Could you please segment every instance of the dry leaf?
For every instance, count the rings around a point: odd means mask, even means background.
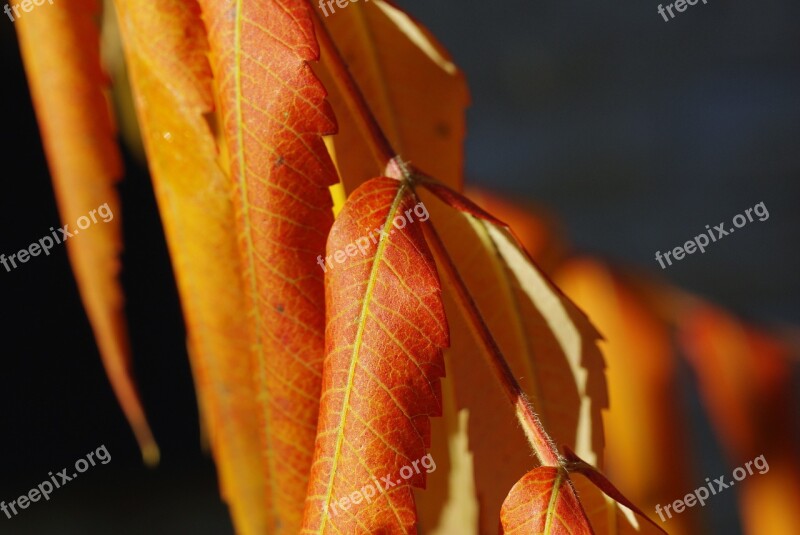
[[[71,0],[50,5],[31,16],[20,17],[16,24],[21,51],[51,173],[61,219],[71,237],[65,243],[85,309],[90,321],[108,377],[139,443],[145,461],[151,464],[158,463],[159,452],[148,425],[132,376],[132,366],[122,291],[118,278],[121,267],[119,258],[122,248],[120,203],[115,184],[122,174],[120,155],[115,142],[115,131],[106,94],[107,78],[100,68],[99,31],[100,0]],[[112,216],[111,220],[98,219],[83,231],[77,227],[79,217],[97,216],[98,208]],[[57,241],[67,236],[56,230]]]

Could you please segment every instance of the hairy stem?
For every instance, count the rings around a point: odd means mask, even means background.
[[[552,440],[544,429],[530,402],[515,377],[484,320],[476,304],[433,225],[428,223],[422,226],[437,263],[443,270],[446,280],[454,291],[457,303],[464,316],[477,334],[481,347],[494,374],[514,409],[516,415],[535,454],[544,466],[562,467],[562,460]]]

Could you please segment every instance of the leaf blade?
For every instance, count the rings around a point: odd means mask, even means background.
[[[607,404],[603,357],[596,345],[601,336],[580,310],[541,272],[501,222],[458,193],[438,182],[419,176],[420,194],[429,209],[433,223],[456,266],[470,266],[461,275],[509,365],[528,395],[545,428],[557,444],[566,444],[593,459],[602,460],[603,440],[601,411]],[[471,393],[481,386],[486,367],[482,365],[483,355],[475,346],[473,334],[462,326],[452,330],[453,348],[461,348],[460,358],[471,362],[470,368],[458,367],[452,371],[460,406],[470,409],[470,447],[476,459],[475,476],[482,506],[480,531],[485,534],[496,529],[502,504],[521,473],[526,473],[538,464],[519,444],[519,429],[514,420],[495,415],[505,404],[494,389],[486,389],[483,397]],[[504,437],[499,445],[493,437]]]
[[[230,159],[239,242],[245,276],[246,313],[256,319],[256,378],[262,403],[262,435],[274,501],[276,532],[296,533],[299,526],[313,452],[324,351],[324,291],[322,274],[316,265],[316,257],[324,253],[326,238],[333,220],[329,187],[339,180],[320,136],[335,132],[335,120],[325,98],[325,91],[307,64],[319,58],[308,3],[297,0],[277,0],[265,3],[253,0],[220,1],[200,0],[208,29],[212,68],[217,84],[223,131]]]
[[[407,187],[392,179],[382,178],[370,180],[354,192],[334,225],[328,245],[329,253],[365,236],[363,228],[385,231],[380,240],[375,239],[364,260],[355,258],[326,272],[326,293],[329,318],[326,333],[326,355],[318,437],[302,533],[325,533],[331,530],[408,533],[415,524],[414,504],[410,486],[424,486],[425,476],[418,472],[354,513],[330,508],[342,497],[360,489],[384,475],[394,480],[404,467],[423,457],[430,444],[430,416],[441,415],[441,387],[438,379],[444,375],[442,348],[448,344],[447,325],[441,300],[441,289],[433,262],[417,222],[396,233],[390,228],[395,217],[411,209],[413,199]]]
[[[157,199],[176,276],[189,339],[189,353],[200,403],[208,427],[212,451],[218,468],[222,496],[228,503],[237,533],[256,535],[267,532],[272,522],[265,486],[258,427],[258,413],[250,359],[255,336],[252,322],[239,318],[245,302],[238,246],[228,230],[234,217],[229,181],[216,161],[216,143],[206,118],[214,112],[213,84],[206,54],[208,45],[196,0],[181,1],[179,10],[166,3],[141,0],[117,0],[118,12],[142,132]]]
[[[368,2],[351,3],[347,8],[325,18],[324,22],[360,88],[373,114],[398,154],[454,188],[460,188],[463,174],[463,141],[466,134],[466,109],[470,98],[464,74],[453,62],[449,55],[426,28],[390,2],[374,0]],[[331,104],[336,112],[340,128],[333,140],[343,181],[348,192],[353,190],[364,181],[384,172],[369,156],[369,151],[364,139],[350,117],[335,79],[326,66],[330,59],[323,55],[322,63],[314,68],[329,90]]]
[[[503,505],[501,512],[501,533],[508,535],[516,533],[543,535],[590,535],[594,533],[577,497],[567,474],[554,467],[540,466],[530,471],[513,487]]]
[[[100,13],[100,2],[96,0],[76,0],[72,2],[55,4],[31,16],[21,17],[16,23],[21,51],[51,173],[58,206],[62,222],[73,226],[78,218],[107,203],[113,219],[101,225],[95,224],[84,233],[67,241],[67,251],[82,301],[91,325],[111,385],[139,443],[145,462],[152,465],[158,462],[159,452],[148,423],[132,376],[131,353],[124,310],[124,297],[118,277],[121,268],[119,258],[122,248],[120,200],[115,186],[122,174],[121,157],[115,142],[115,129],[104,91],[108,82],[100,67],[99,30],[95,22]]]

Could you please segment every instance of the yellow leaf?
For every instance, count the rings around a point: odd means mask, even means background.
[[[144,0],[117,0],[119,19],[150,168],[176,276],[189,338],[189,351],[200,403],[220,477],[221,491],[229,506],[238,533],[249,535],[265,534],[272,522],[266,489],[259,435],[259,405],[256,398],[251,357],[255,341],[254,325],[242,313],[245,303],[241,263],[238,248],[230,230],[234,217],[230,183],[216,160],[216,145],[206,117],[213,118],[213,86],[207,55],[208,46],[196,0],[169,3]]]
[[[431,219],[514,374],[529,396],[546,429],[558,445],[567,445],[592,462],[602,461],[603,443],[601,412],[607,405],[603,358],[597,346],[599,335],[583,313],[542,274],[508,234],[494,223],[471,215],[469,208],[462,213],[444,204],[438,197],[420,189],[420,195],[431,213]],[[519,425],[508,413],[506,401],[498,388],[486,385],[489,372],[475,343],[471,330],[451,313],[448,317],[451,324],[452,351],[458,350],[458,366],[451,370],[460,408],[468,408],[470,413],[470,448],[475,458],[475,474],[481,509],[480,533],[490,533],[496,529],[501,505],[513,485],[537,463],[525,448]]]
[[[455,188],[460,188],[463,174],[463,141],[465,134],[465,109],[470,100],[464,75],[429,31],[391,3],[380,0],[353,3],[323,20],[366,99],[372,112],[396,151],[419,168]],[[384,168],[364,155],[369,155],[369,149],[352,119],[337,85],[341,80],[331,75],[326,65],[331,59],[323,54],[322,63],[315,67],[327,90],[339,124],[339,132],[333,138],[341,175],[347,191],[352,191],[365,180],[384,173]]]

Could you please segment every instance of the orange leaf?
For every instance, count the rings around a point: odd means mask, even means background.
[[[355,79],[377,121],[383,128],[393,147],[418,166],[454,187],[460,187],[463,171],[463,143],[466,130],[465,111],[469,98],[465,77],[433,35],[422,25],[390,2],[373,0],[355,3],[324,18],[324,24],[347,64],[347,69]],[[445,426],[458,435],[442,435],[436,462],[447,464],[445,457],[454,447],[463,458],[454,460],[458,473],[440,469],[433,474],[434,488],[416,493],[421,529],[427,534],[435,531],[466,533],[465,519],[476,515],[465,513],[465,507],[475,512],[477,505],[472,482],[472,465],[461,433],[466,433],[466,415],[458,417],[455,405],[450,414],[452,421],[433,423],[444,432]],[[333,72],[332,57],[323,42],[321,63],[313,66],[329,92],[329,99],[337,117],[340,131],[329,139],[329,150],[334,157],[344,186],[334,191],[352,191],[366,180],[384,172],[385,162],[377,163],[341,90],[343,80]],[[526,451],[523,439],[521,453],[526,459]],[[471,352],[474,345],[470,339],[467,350]],[[511,428],[516,430],[512,415]]]
[[[463,140],[466,132],[465,109],[470,100],[464,75],[452,61],[449,55],[426,28],[391,3],[381,0],[372,0],[368,2],[356,2],[324,18],[324,22],[366,99],[372,112],[396,151],[417,166],[455,188],[460,188],[463,170]],[[322,62],[315,68],[330,93],[330,101],[336,113],[340,128],[333,141],[340,171],[347,191],[352,191],[365,180],[384,172],[385,161],[380,166],[369,156],[369,149],[353,121],[338,85],[341,81],[332,75],[328,67],[330,58],[323,53]]]
[[[324,255],[325,241],[333,219],[329,186],[338,179],[320,135],[335,131],[333,114],[324,100],[325,92],[307,62],[316,60],[319,54],[308,4],[302,0],[240,1],[200,0],[209,34],[211,63],[218,90],[223,129],[235,191],[233,196],[245,278],[246,307],[241,314],[255,319],[257,335],[255,373],[263,414],[262,433],[277,523],[270,531],[296,533],[300,523],[314,444],[324,352],[324,298],[323,275],[316,263],[318,255]]]
[[[440,378],[445,374],[442,350],[449,343],[439,280],[419,222],[407,223],[403,229],[393,228],[394,221],[414,209],[415,198],[405,184],[388,178],[374,178],[353,192],[334,226],[328,244],[328,254],[345,260],[326,266],[326,298],[328,317],[324,378],[317,443],[302,533],[414,533],[416,518],[411,486],[424,487],[426,471],[414,470],[430,445],[430,416],[442,415]],[[355,243],[363,244],[363,255],[356,249]],[[372,493],[368,502],[362,498]]]
[[[798,422],[797,403],[788,346],[770,335],[710,305],[700,303],[687,309],[678,317],[681,341],[697,377],[700,391],[712,422],[728,455],[731,466],[742,466],[762,455],[769,467],[767,472],[754,474],[738,485],[745,533],[797,533],[800,528],[800,466],[797,459],[798,443],[796,435],[788,431],[790,422]]]
[[[118,279],[120,268],[119,256],[122,248],[120,203],[115,185],[122,172],[109,105],[104,92],[107,81],[100,67],[98,18],[101,6],[99,0],[70,0],[49,5],[28,16],[20,17],[16,23],[22,55],[50,169],[61,219],[75,235],[66,242],[67,250],[85,309],[92,327],[107,374],[124,412],[134,431],[146,462],[157,463],[159,453],[145,417],[131,373],[131,355],[125,317],[122,291]],[[83,232],[76,228],[76,220],[105,205],[114,219],[93,224]]]
[[[607,436],[605,472],[635,501],[655,517],[655,505],[670,502],[694,486],[691,473],[688,436],[676,381],[677,364],[668,327],[628,283],[599,261],[577,257],[564,263],[555,274],[559,286],[594,319],[605,336],[604,351],[608,365],[607,374],[610,394],[608,411],[603,414]],[[670,533],[696,533],[697,510],[692,509],[670,521]]]
[[[594,533],[575,493],[575,489],[565,472],[554,467],[544,466],[531,470],[513,487],[502,507],[501,514],[501,533],[509,535],[516,533],[528,535],[538,534],[553,535],[586,535]]]
[[[229,181],[216,161],[216,143],[205,117],[214,112],[213,85],[207,55],[208,45],[196,0],[183,0],[182,10],[163,2],[144,0],[117,0],[121,31],[123,35],[145,147],[176,276],[188,332],[191,359],[198,395],[220,477],[221,491],[230,506],[237,533],[255,535],[265,533],[272,522],[266,502],[263,463],[258,430],[259,416],[250,358],[255,338],[252,322],[240,316],[245,303],[241,263],[236,241],[231,238],[230,226],[234,218]]]

